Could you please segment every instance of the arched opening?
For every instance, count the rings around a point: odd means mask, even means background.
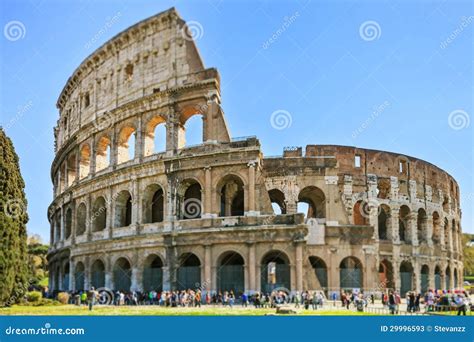
[[[390,289],[394,289],[393,269],[392,263],[387,260],[383,260],[379,265],[379,281],[381,285],[382,288]]]
[[[130,263],[127,259],[122,257],[118,259],[115,263],[113,270],[113,274],[114,290],[125,291],[127,292],[130,291],[131,283],[132,272]]]
[[[454,287],[457,288],[459,287],[458,280],[458,272],[456,268],[455,267],[453,271],[454,281]]]
[[[340,286],[341,290],[346,289],[346,290],[361,289],[363,288],[363,269],[361,261],[357,258],[353,257],[346,257],[341,261],[340,266]]]
[[[451,275],[451,271],[450,266],[447,266],[445,273],[445,286],[447,290],[451,289],[450,283]]]
[[[75,272],[74,276],[75,278],[75,290],[78,291],[83,291],[85,288],[85,268],[83,263],[82,262],[78,262],[75,267]]]
[[[147,123],[146,128],[144,146],[144,156],[149,156],[155,153],[166,151],[166,123],[164,118],[160,116],[155,116]]]
[[[204,137],[203,123],[204,117],[200,113],[196,112],[195,113],[188,115],[183,116],[182,118],[187,117],[185,121],[182,121],[182,124],[179,129],[180,133],[180,139],[178,143],[178,148],[186,147],[203,143]]]
[[[421,243],[426,243],[427,241],[427,216],[426,211],[422,208],[421,207],[418,211],[417,220],[417,234],[418,242]]]
[[[309,256],[309,262],[312,268],[313,272],[308,275],[309,289],[314,290],[324,290],[327,295],[328,280],[328,276],[326,263],[320,258],[313,256]]]
[[[152,184],[147,187],[145,191],[144,202],[144,223],[149,223],[162,222],[164,218],[164,194],[163,190],[158,184]]]
[[[146,293],[153,290],[158,292],[162,292],[163,282],[163,270],[162,272],[163,263],[160,257],[156,255],[151,255],[146,258],[143,277],[143,288]]]
[[[354,225],[368,225],[369,223],[370,210],[369,206],[367,202],[362,200],[360,200],[355,203],[353,210],[353,217]]]
[[[389,239],[388,228],[390,213],[390,209],[389,207],[385,205],[381,205],[379,209],[378,218],[378,232],[379,240],[387,240]]]
[[[234,252],[226,252],[219,258],[217,275],[218,279],[218,290],[223,292],[226,291],[233,291],[237,298],[243,293],[245,289],[244,280],[244,260],[242,256],[238,253]]]
[[[433,234],[432,239],[434,244],[439,245],[441,241],[441,225],[440,218],[439,214],[435,211],[432,215],[433,221]]]
[[[104,197],[100,196],[94,201],[92,217],[92,231],[95,232],[104,230],[106,227],[107,214],[107,210],[106,203]]]
[[[286,254],[280,251],[271,251],[266,254],[262,259],[261,264],[261,291],[267,293],[271,293],[275,289],[281,289],[287,292],[291,289],[291,284],[290,265],[289,260]]]
[[[401,263],[400,268],[400,281],[401,279],[400,295],[404,298],[406,294],[413,289],[413,267],[411,263],[409,262],[405,261]]]
[[[76,155],[77,154],[73,153],[68,157],[67,164],[67,185],[68,187],[71,186],[76,179]]]
[[[440,290],[442,288],[441,283],[441,270],[439,266],[437,265],[435,268],[435,289]]]
[[[179,266],[177,274],[177,284],[178,290],[195,289],[201,287],[201,268],[200,270],[201,263],[199,259],[195,254],[191,253],[185,253],[180,257],[179,262]]]
[[[422,293],[426,293],[428,291],[429,287],[429,266],[427,265],[423,265],[421,268],[421,291]]]
[[[219,183],[218,189],[220,208],[220,216],[244,216],[244,185],[241,179],[234,175],[229,175],[223,178]]]
[[[285,196],[283,192],[277,189],[273,189],[268,192],[272,206],[273,210],[276,215],[282,214],[286,214],[287,212],[285,198]]]
[[[90,147],[88,144],[84,144],[81,148],[80,152],[79,173],[79,179],[82,179],[86,177],[90,174],[90,158],[91,154]]]
[[[78,236],[84,234],[86,230],[86,217],[87,213],[86,206],[83,202],[77,207],[76,220],[76,236]]]
[[[73,209],[69,208],[66,210],[65,221],[65,238],[68,239],[70,238],[72,230],[72,210]]]
[[[60,211],[57,211],[55,217],[56,218],[55,223],[55,242],[59,242],[61,238],[61,215]]]
[[[124,227],[131,225],[132,219],[132,198],[130,194],[127,190],[122,190],[118,195],[116,199],[115,212],[115,228]]]
[[[67,291],[69,290],[70,274],[70,267],[69,262],[66,262],[63,269],[64,270],[62,276],[63,274],[62,284],[62,288],[60,289]]]
[[[202,209],[201,192],[201,185],[197,182],[193,180],[186,180],[181,187],[180,192],[181,193],[179,197],[180,205],[177,207],[180,208],[180,212],[178,216],[182,219],[194,219],[201,218]]]
[[[410,213],[410,209],[408,208],[409,207],[404,205],[400,207],[399,216],[399,238],[400,242],[408,242],[409,240],[408,222],[408,218]]]
[[[136,131],[134,127],[130,126],[127,126],[122,128],[119,134],[118,140],[117,151],[117,163],[120,164],[128,161],[134,159],[135,155],[135,145]]]
[[[60,282],[63,280],[61,279],[60,278],[60,267],[58,266],[54,269],[56,269],[56,271],[53,276],[54,284],[54,290],[62,290],[61,286],[63,285]]]
[[[105,286],[105,268],[104,263],[100,260],[96,260],[93,264],[91,268],[91,284],[95,289],[100,288]]]
[[[97,144],[96,159],[96,171],[100,171],[106,168],[110,165],[111,155],[111,145],[110,138],[107,136],[102,136],[99,140]]]
[[[298,198],[298,204],[301,202],[308,204],[308,209],[305,216],[308,218],[325,218],[326,216],[325,196],[322,190],[314,186],[308,186],[300,191]],[[298,205],[298,211],[301,209]]]

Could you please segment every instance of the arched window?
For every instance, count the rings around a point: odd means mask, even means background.
[[[134,159],[135,155],[135,135],[136,131],[134,127],[130,126],[127,126],[122,128],[119,134],[118,142],[118,146],[117,163],[120,164],[128,161]]]
[[[300,212],[300,205],[299,207],[300,202],[306,203],[308,208],[305,216],[308,218],[326,218],[326,213],[325,196],[322,190],[314,186],[309,186],[301,190],[299,194],[298,201],[298,212]]]
[[[426,211],[422,208],[421,207],[418,211],[417,222],[417,236],[419,243],[426,243],[427,241],[427,218]]]
[[[116,199],[115,212],[115,228],[129,226],[132,220],[132,198],[129,192],[123,189],[118,195]]]
[[[353,210],[353,220],[355,225],[368,225],[369,223],[370,212],[370,208],[367,202],[365,201],[360,200],[355,203]]]
[[[128,260],[122,257],[118,259],[115,263],[113,270],[113,275],[114,289],[117,290],[126,292],[130,291],[132,274],[131,266]]]
[[[413,274],[413,267],[411,263],[406,261],[405,261],[401,263],[400,270],[400,277],[401,281],[400,294],[403,298],[408,293],[406,292],[412,291],[414,288],[413,283],[414,279]]]
[[[166,151],[166,123],[164,118],[160,116],[155,116],[147,123],[146,128],[144,146],[145,144],[144,152],[144,156],[149,156],[155,153]]]
[[[110,165],[111,155],[111,149],[110,140],[108,136],[104,136],[99,139],[97,146],[96,157],[96,171],[100,171],[106,168]]]
[[[57,211],[55,217],[56,217],[55,224],[55,242],[59,242],[61,238],[61,215],[60,211]]]
[[[70,155],[67,161],[67,185],[68,187],[71,186],[76,179],[76,156],[74,153]]]
[[[328,281],[327,267],[325,262],[321,258],[313,256],[310,256],[309,259],[310,264],[314,272],[308,275],[308,282],[314,282],[314,284],[310,285],[310,289],[317,290],[322,290],[327,291]],[[313,276],[314,273],[314,278]]]
[[[84,234],[86,230],[86,219],[87,213],[86,206],[83,202],[78,206],[76,216],[76,236],[78,236]]]
[[[93,232],[100,231],[104,230],[106,226],[107,214],[107,210],[106,203],[104,197],[100,196],[94,202],[91,220],[92,222],[92,230]]]
[[[97,260],[92,264],[91,271],[91,286],[92,286],[97,289],[105,286],[105,268],[104,264],[101,260]]]
[[[67,239],[71,236],[72,228],[72,210],[73,209],[69,208],[66,210],[65,223],[65,238]]]
[[[404,205],[400,207],[399,216],[399,236],[400,242],[408,242],[409,240],[408,221],[408,217],[410,213],[410,209],[406,206]]]
[[[352,257],[346,257],[341,261],[340,266],[340,286],[341,290],[344,289],[349,289],[351,290],[356,288],[361,290],[363,286],[363,269],[362,264],[358,258]]]
[[[179,259],[179,266],[177,276],[177,284],[178,290],[182,290],[195,289],[201,287],[201,263],[199,259],[195,254],[191,253],[184,253]]]
[[[441,270],[439,266],[437,265],[435,268],[435,289],[440,290],[442,285],[441,284]]]
[[[242,294],[245,290],[244,273],[244,260],[242,256],[238,253],[234,252],[226,252],[220,256],[218,263],[218,290],[222,292],[227,291],[233,291],[236,298]]]
[[[262,259],[261,264],[261,292],[270,293],[277,288],[282,290],[289,291],[291,287],[290,265],[288,257],[284,252],[276,250],[268,252]]]
[[[149,255],[145,261],[145,264],[143,278],[143,287],[145,292],[151,291],[153,290],[158,292],[162,291],[163,283],[163,270],[162,272],[163,263],[160,257],[156,255]]]
[[[378,235],[380,240],[387,240],[389,239],[388,230],[388,219],[390,215],[390,209],[389,207],[385,205],[381,205],[379,209],[378,218]]]
[[[164,193],[161,187],[156,184],[152,184],[147,187],[145,191],[144,202],[144,223],[162,222],[164,218]]]
[[[220,216],[240,216],[244,215],[244,185],[241,179],[234,175],[228,175],[219,182],[218,189],[220,208]]]
[[[75,281],[75,290],[78,291],[83,291],[85,288],[85,268],[83,263],[82,262],[78,262],[75,267],[75,275],[74,273]]]
[[[379,265],[379,279],[381,287],[382,288],[390,289],[394,289],[393,268],[393,267],[392,263],[387,260],[383,260]]]
[[[429,266],[427,265],[423,265],[421,268],[421,290],[423,294],[427,292],[429,288]]]
[[[88,144],[85,144],[81,147],[80,154],[79,175],[79,179],[82,179],[88,176],[90,172],[90,159],[91,153],[90,148]]]
[[[442,232],[441,231],[441,220],[439,215],[436,211],[432,213],[433,225],[433,234],[432,239],[434,243],[434,244],[439,245],[441,241]]]
[[[179,219],[194,219],[201,218],[202,209],[201,192],[201,187],[199,183],[193,180],[187,180],[182,183],[179,192],[179,198],[180,204],[178,207],[180,208]]]
[[[286,207],[285,196],[283,192],[277,189],[273,189],[268,192],[272,206],[274,213],[278,215],[279,214],[286,214],[287,212]]]

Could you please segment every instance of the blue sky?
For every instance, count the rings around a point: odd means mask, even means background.
[[[58,117],[55,102],[67,79],[84,58],[113,36],[138,21],[174,6],[185,20],[197,22],[196,40],[206,66],[220,69],[223,106],[233,136],[258,135],[266,155],[279,155],[285,146],[304,146],[308,144],[339,144],[386,150],[422,158],[444,169],[457,179],[461,189],[464,231],[474,233],[473,132],[473,47],[474,9],[471,1],[216,1],[115,1],[3,0],[1,6],[1,62],[0,121],[13,141],[21,160],[22,173],[25,180],[30,220],[27,229],[49,241],[49,226],[46,214],[52,195],[50,165],[54,155],[53,127]],[[272,126],[271,115],[278,109],[288,114],[292,122],[279,131]],[[14,20],[22,24],[19,37],[5,28]],[[116,15],[120,16],[106,32],[100,31]]]

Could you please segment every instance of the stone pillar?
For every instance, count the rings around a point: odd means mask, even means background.
[[[76,286],[75,285],[75,261],[74,263],[72,259],[70,259],[69,264],[69,291],[75,291]]]
[[[429,289],[435,289],[435,267],[434,265],[429,268]]]
[[[135,145],[135,160],[137,160],[141,163],[143,159],[144,151],[144,136],[146,133],[144,129],[143,130],[142,115],[139,115],[137,122],[137,127]]]
[[[208,218],[213,217],[214,212],[212,206],[212,182],[211,167],[207,165],[204,169],[205,175],[205,184],[204,199],[203,218]]]
[[[412,245],[417,246],[419,245],[417,230],[417,219],[418,215],[417,212],[411,212],[408,216],[407,220],[407,224],[410,236],[410,238]]]
[[[249,243],[248,246],[248,270],[249,270],[248,274],[249,280],[248,285],[249,283],[249,288],[245,290],[247,291],[251,294],[252,294],[257,291],[256,280],[256,274],[258,274],[256,271],[256,257],[255,253],[256,248],[255,243]]]
[[[113,194],[113,190],[111,186],[109,186],[108,190],[108,194],[106,202],[107,209],[106,226],[105,230],[108,232],[108,237],[111,239],[113,236],[114,214],[115,216],[114,210],[113,203],[114,205]]]
[[[213,281],[212,283],[211,265],[212,267],[211,245],[205,245],[204,266],[204,289],[206,293],[212,290],[214,286]]]
[[[113,127],[112,133],[110,139],[110,160],[109,167],[112,167],[114,170],[117,164],[119,148],[118,147],[118,142],[116,130],[116,127]]]
[[[61,217],[60,224],[60,240],[62,243],[65,239],[65,230],[64,232],[65,226],[64,207],[65,206],[61,205],[60,212]]]
[[[432,240],[433,234],[433,220],[432,215],[427,215],[426,224],[426,237],[428,246],[433,246],[433,238]]]
[[[90,147],[91,151],[90,159],[90,163],[89,176],[92,177],[93,177],[96,171],[96,165],[97,149],[96,144],[97,146],[96,136],[94,136]]]
[[[302,292],[303,290],[303,249],[302,242],[298,241],[296,244],[295,252],[296,268],[296,291],[298,291]]]
[[[132,215],[131,219],[132,225],[137,225],[141,223],[141,221],[139,221],[139,217],[141,198],[139,188],[139,182],[136,177],[137,176],[132,176]],[[138,228],[137,231],[138,233]]]
[[[390,223],[390,227],[392,242],[394,244],[400,244],[399,233],[399,208],[391,208],[390,219],[389,217]]]
[[[421,293],[421,267],[420,263],[418,259],[415,259],[413,267],[414,267],[414,275],[415,289],[416,293]]]
[[[400,270],[400,264],[397,260],[396,262],[394,257],[394,260],[392,264],[393,270],[393,277],[395,289],[398,292],[400,292],[401,287]]]
[[[336,291],[339,292],[340,282],[340,271],[339,264],[337,261],[337,254],[338,250],[337,247],[329,247],[330,254],[329,257],[329,264],[327,265],[328,269],[328,287],[330,290],[330,292]],[[331,295],[331,293],[328,294]]]
[[[171,281],[169,268],[168,266],[164,266],[162,267],[163,283],[163,291],[170,291],[171,289]]]
[[[140,267],[134,266],[133,268],[132,266],[131,283],[131,291],[141,291],[143,290],[142,286],[143,282],[143,273]]]
[[[88,257],[86,257],[84,264],[84,290],[88,290],[90,289],[91,277],[91,271],[90,258]]]
[[[255,169],[256,163],[257,162],[253,161],[247,164],[249,168],[249,172],[248,193],[248,206],[247,215],[251,215],[252,216],[257,214],[255,208]]]

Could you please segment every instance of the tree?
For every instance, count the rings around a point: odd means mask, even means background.
[[[48,245],[43,244],[41,237],[38,235],[33,235],[28,237],[27,243],[28,247],[28,254],[29,276],[30,286],[35,288],[39,288],[45,283],[47,283],[47,277],[48,273],[47,266],[47,261]]]
[[[468,242],[472,241],[474,237],[474,235],[467,234],[463,234],[462,244],[463,250],[463,255],[464,273],[465,275],[470,276],[474,275],[474,247],[468,247]]]
[[[6,135],[3,129],[0,126],[0,306],[9,305],[16,302],[25,294],[29,287],[28,278],[27,255],[27,237],[26,224],[28,220],[26,209],[27,204],[24,190],[25,184],[20,172],[19,163],[19,159],[15,151],[11,140]]]

